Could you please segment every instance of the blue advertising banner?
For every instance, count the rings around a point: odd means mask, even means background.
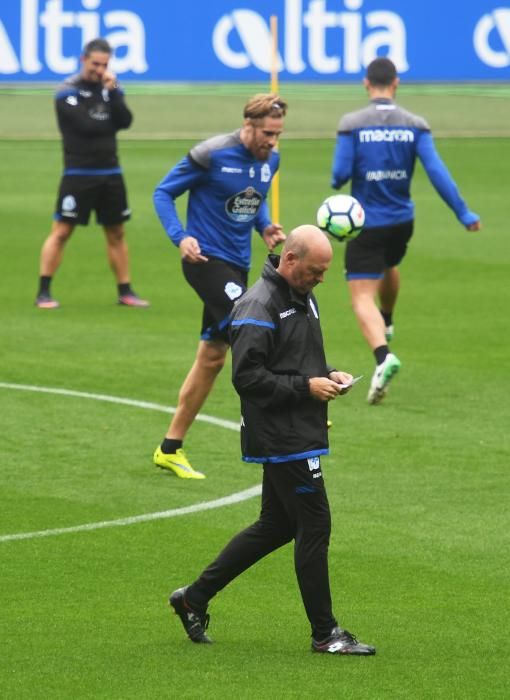
[[[110,67],[125,79],[157,81],[265,81],[271,69],[270,16],[278,17],[278,63],[281,80],[359,81],[368,62],[377,55],[389,55],[407,81],[500,81],[510,79],[510,4],[497,0],[428,0],[422,3],[403,0],[192,0],[188,2],[156,0],[5,0],[0,4],[0,81],[55,81],[78,70],[80,49],[90,39],[101,35],[109,40],[115,51]]]

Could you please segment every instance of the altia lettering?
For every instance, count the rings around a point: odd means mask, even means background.
[[[148,67],[145,57],[145,27],[140,17],[135,13],[124,10],[116,10],[100,13],[101,0],[81,0],[81,10],[77,12],[64,10],[63,0],[20,0],[20,49],[18,57],[1,21],[0,22],[0,74],[8,75],[20,72],[35,75],[43,70],[46,65],[53,73],[65,75],[78,71],[79,65],[79,56],[66,56],[64,50],[64,40],[66,31],[80,29],[81,33],[80,47],[89,41],[99,36],[106,38],[114,50],[122,48],[122,57],[112,56],[110,67],[116,73],[133,72],[138,74],[147,72]],[[42,28],[43,38],[41,47],[39,39]]]
[[[500,7],[495,9],[490,13],[484,14],[478,22],[475,28],[473,38],[473,42],[475,50],[480,59],[487,65],[494,68],[507,68],[510,64],[510,8]],[[491,43],[491,38],[494,43],[494,47]]]
[[[384,48],[386,53],[395,63],[400,73],[409,70],[406,52],[406,27],[401,17],[394,12],[382,10],[360,13],[364,0],[343,0],[344,11],[336,12],[327,9],[327,0],[310,0],[304,12],[303,0],[285,0],[283,23],[283,52],[278,57],[279,70],[295,74],[303,73],[309,66],[319,74],[358,73]],[[217,23],[213,32],[213,47],[219,60],[229,68],[241,69],[253,66],[265,72],[271,72],[271,37],[268,21],[254,10],[246,9],[235,9],[231,13],[223,15]],[[231,40],[236,34],[242,48],[232,49]],[[333,45],[342,49],[328,54],[327,48]],[[307,42],[306,48],[303,47],[303,36]]]

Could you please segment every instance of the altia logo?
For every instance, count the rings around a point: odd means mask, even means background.
[[[406,29],[402,18],[396,13],[384,10],[361,13],[363,0],[343,0],[343,11],[335,12],[327,9],[327,0],[285,0],[283,22],[283,48],[278,57],[279,70],[295,74],[301,74],[309,67],[320,74],[359,73],[379,52],[380,47],[393,60],[400,73],[409,70],[406,49]],[[233,69],[243,69],[252,66],[269,73],[271,69],[271,36],[268,21],[256,11],[249,9],[236,9],[221,17],[213,31],[213,47],[217,57],[226,66]]]
[[[145,27],[140,17],[131,11],[117,10],[101,13],[101,0],[81,0],[79,11],[74,12],[63,9],[63,0],[20,0],[20,15],[21,19],[19,40],[20,50],[18,56],[1,21],[0,22],[0,76],[21,73],[36,75],[46,67],[54,73],[65,75],[78,71],[80,57],[65,55],[64,40],[67,32],[81,30],[81,38],[80,47],[87,42],[99,36],[106,38],[114,50],[122,48],[122,57],[113,56],[110,65],[113,71],[119,74],[129,71],[139,74],[147,72],[148,66],[145,57]]]
[[[495,9],[490,13],[483,15],[478,22],[474,30],[473,41],[475,50],[479,58],[487,65],[494,68],[504,68],[510,66],[510,8],[506,8],[501,7]]]

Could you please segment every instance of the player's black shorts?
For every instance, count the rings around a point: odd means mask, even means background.
[[[404,257],[413,232],[414,220],[404,223],[390,226],[366,228],[354,239],[347,243],[345,253],[345,274],[347,280],[358,279],[378,279],[382,277],[386,268],[393,267],[399,264]]]
[[[122,174],[115,174],[111,175],[64,175],[61,180],[56,206],[55,219],[82,225],[88,225],[91,211],[95,210],[97,223],[106,226],[119,224],[129,219],[131,212],[128,205],[126,189]]]
[[[208,262],[202,263],[190,263],[183,260],[182,265],[185,278],[204,303],[201,332],[201,340],[222,340],[229,343],[229,331],[228,327],[229,317],[235,301],[246,291],[248,278],[248,271],[219,259],[209,257]]]

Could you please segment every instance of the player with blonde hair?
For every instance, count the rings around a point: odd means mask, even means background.
[[[286,238],[281,225],[270,220],[266,198],[273,178],[279,166],[279,155],[275,149],[283,129],[287,104],[277,93],[254,95],[244,107],[242,127],[231,133],[214,136],[198,144],[168,173],[155,190],[154,197],[155,209],[168,236],[180,252],[184,277],[203,302],[201,332],[196,358],[179,392],[177,408],[164,439],[153,455],[157,467],[170,470],[183,479],[202,479],[206,475],[192,468],[183,449],[185,435],[210,392],[217,376],[224,365],[229,345],[228,320],[234,303],[246,290],[251,257],[252,229],[257,230],[268,249],[272,250]],[[175,200],[185,192],[189,193],[186,226],[177,217]]]

